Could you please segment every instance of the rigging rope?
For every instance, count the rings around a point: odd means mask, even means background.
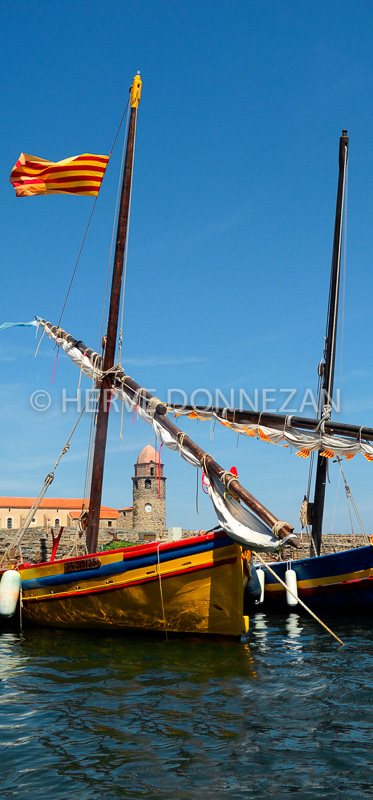
[[[196,511],[198,515],[199,513],[199,468],[197,468],[196,471]]]
[[[129,122],[129,112],[127,118],[124,137],[122,153],[120,170],[119,174],[117,192],[116,202],[113,220],[113,224],[111,241],[108,265],[104,300],[100,334],[100,340],[98,350],[99,353],[102,345],[103,332],[108,288],[110,275],[112,255],[115,233],[116,222],[118,210],[122,180],[125,151],[125,146]],[[126,110],[129,110],[129,103],[127,103]]]
[[[314,468],[315,452],[311,451],[310,455],[309,472],[308,476],[307,493],[306,492],[307,503],[309,503]],[[322,382],[320,374],[318,378],[317,393],[317,410],[315,413],[315,419],[317,419],[321,413],[321,390]],[[315,557],[317,554],[316,546],[313,539],[312,532],[312,525],[306,524],[306,532],[310,537],[310,544],[312,545]]]
[[[160,549],[160,541],[157,547],[157,569],[159,582],[160,594],[161,603],[165,635],[166,640],[168,640],[167,625],[166,623],[165,612],[163,595],[162,582],[161,574],[160,557],[159,551]]]
[[[94,202],[88,222],[83,238],[83,239],[78,255],[74,268],[70,282],[68,288],[64,302],[57,325],[59,328],[63,315],[76,273],[84,245],[88,232],[93,215],[98,199],[98,194],[95,198]]]
[[[124,405],[124,395],[122,399],[121,414],[121,418],[120,433],[120,437],[123,444],[123,433],[122,435],[123,427],[123,423]]]
[[[44,329],[35,351],[34,358],[36,358],[41,342],[46,332],[46,330]]]
[[[90,397],[94,392],[95,401],[95,405],[91,413],[91,419],[89,437],[86,465],[84,488],[83,497],[88,500],[89,492],[89,487],[91,483],[92,470],[93,466],[93,456],[94,434],[97,418],[97,411],[98,399],[96,389],[96,387],[93,387]]]
[[[340,457],[338,457],[334,460],[339,464],[341,474],[344,482],[345,488],[347,505],[350,519],[352,533],[354,537],[355,536],[352,519],[350,507],[350,502],[354,511],[360,528],[363,535],[367,537],[368,543],[370,540],[367,534],[360,515],[356,504],[344,473]]]
[[[62,457],[68,450],[70,445],[70,441],[90,399],[91,395],[90,394],[73,428],[64,445],[51,472],[46,477],[42,488],[34,502],[28,514],[24,523],[16,534],[12,542],[8,546],[2,556],[0,562],[0,566],[3,564],[6,557],[12,549],[16,550],[17,546],[20,549],[21,542],[26,532],[35,513],[38,509],[42,500],[54,478],[54,474]]]
[[[126,112],[127,116],[122,152],[121,163],[119,175],[115,208],[113,219],[113,223],[107,273],[101,324],[98,352],[103,351],[103,332],[105,316],[107,297],[110,275],[112,255],[114,243],[116,222],[122,181],[125,150],[129,121],[129,101],[128,101],[115,137],[110,154],[111,155],[121,128]],[[88,498],[89,492],[89,488],[91,484],[94,452],[94,432],[97,421],[98,398],[96,394],[95,403],[95,408],[92,412],[86,466],[84,488],[84,498]],[[123,442],[122,431],[122,425],[120,435]],[[122,419],[123,417],[123,408],[122,410]]]
[[[121,364],[122,338],[123,334],[123,324],[124,306],[125,292],[127,268],[128,248],[128,243],[130,222],[133,176],[134,169],[135,149],[136,139],[137,117],[135,119],[133,150],[133,160],[132,158],[133,167],[131,173],[131,177],[129,195],[128,215],[125,248],[124,266],[123,270],[122,283],[121,315],[119,337],[118,358],[120,366]]]
[[[336,495],[333,513],[331,525],[330,533],[332,536],[334,526],[334,522],[337,504],[339,492],[340,483],[341,475],[341,470],[340,470],[337,487]]]
[[[85,232],[83,238],[83,239],[78,255],[73,271],[71,279],[68,288],[65,299],[58,322],[58,326],[60,326],[62,318],[73,283],[82,252],[88,232],[99,195],[98,194],[95,198],[94,202]],[[129,106],[130,99],[129,97],[124,111],[109,154],[109,160],[110,160],[113,150],[121,128],[125,115]]]

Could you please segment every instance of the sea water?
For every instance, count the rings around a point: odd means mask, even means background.
[[[207,798],[252,799],[313,798],[373,798],[373,628],[369,619],[327,619],[346,645],[342,647],[313,620],[292,612],[287,618],[258,614],[252,618],[249,634],[239,643],[177,638],[171,639],[61,630],[36,629],[0,634],[0,797],[34,800],[95,800],[99,798],[164,798],[180,800]]]

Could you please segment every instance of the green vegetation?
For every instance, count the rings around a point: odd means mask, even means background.
[[[113,541],[103,545],[98,550],[103,551],[119,549],[133,546],[137,546],[140,542],[132,542],[117,540],[113,540]]]

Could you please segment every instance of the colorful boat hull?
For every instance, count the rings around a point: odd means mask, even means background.
[[[272,570],[284,581],[288,565],[296,572],[298,596],[313,610],[325,611],[350,610],[356,609],[363,610],[373,609],[373,547],[369,545],[336,553],[310,558],[268,563]],[[256,606],[257,609],[267,607],[273,610],[288,608],[286,601],[286,593],[284,588],[274,577],[264,565],[256,565],[264,570],[265,580],[264,603]],[[248,585],[244,604],[250,606],[249,594],[250,590]]]
[[[112,629],[154,631],[238,637],[248,628],[243,613],[244,573],[241,547],[221,531],[170,543],[153,543],[48,563],[18,567],[22,580],[23,619],[25,623],[54,627]]]

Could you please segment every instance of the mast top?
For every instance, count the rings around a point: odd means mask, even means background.
[[[131,108],[138,108],[139,106],[141,96],[142,84],[140,73],[139,71],[134,78],[133,83],[131,87]]]

